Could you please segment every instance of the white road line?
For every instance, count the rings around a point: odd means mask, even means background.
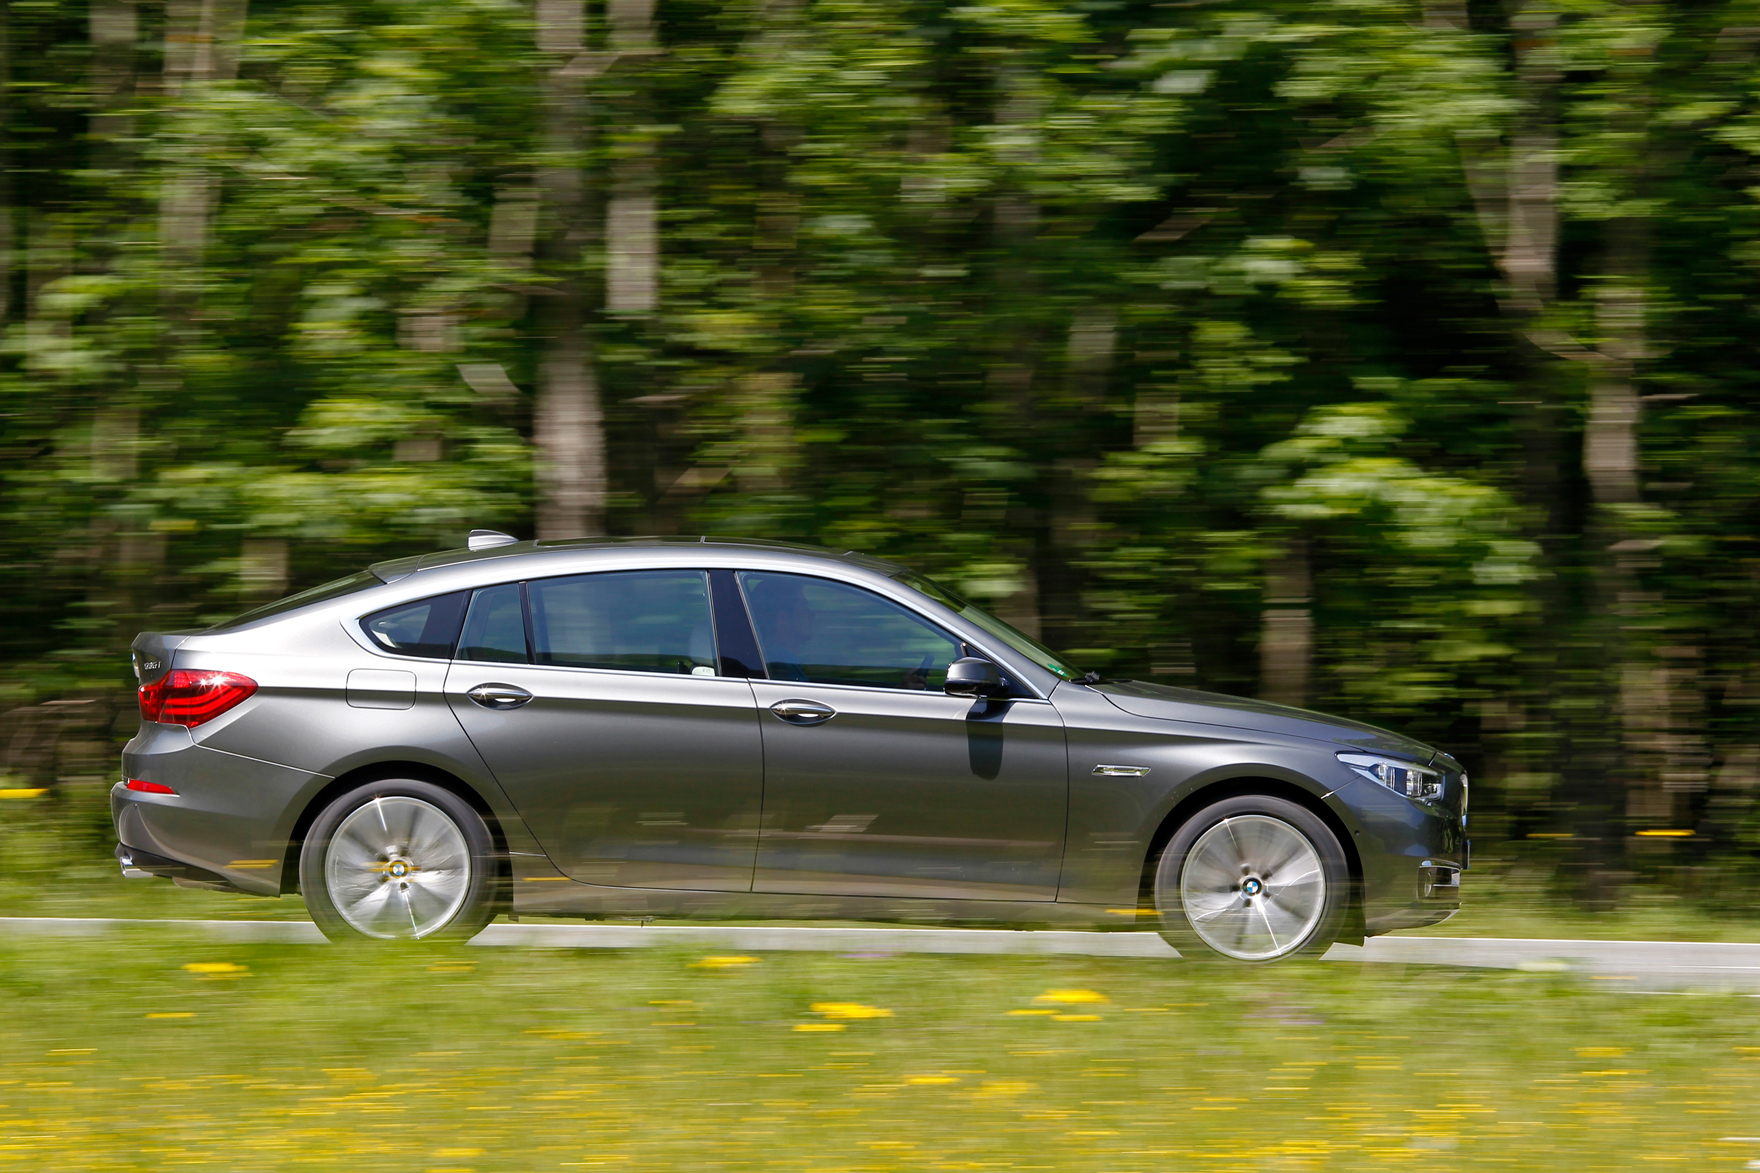
[[[559,924],[547,923],[493,923],[472,941],[471,945],[561,949],[623,949],[662,946],[749,951],[817,951],[855,953],[1062,955],[1174,960],[1179,954],[1153,931],[1016,930],[890,927],[745,926],[712,924],[655,926],[626,923]],[[1385,936],[1371,939],[1362,946],[1333,945],[1326,960],[1566,972],[1601,978],[1640,979],[1649,984],[1760,987],[1760,944]],[[312,923],[303,921],[0,917],[0,935],[78,937],[151,930],[166,936],[197,935],[235,941],[317,944],[326,940]]]

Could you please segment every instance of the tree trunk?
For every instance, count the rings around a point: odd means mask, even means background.
[[[658,308],[659,285],[658,166],[656,143],[649,127],[653,113],[645,89],[638,81],[631,86],[636,92],[618,105],[620,131],[616,137],[606,221],[606,309],[614,314],[649,315]],[[645,57],[655,51],[654,0],[609,0],[610,50],[619,57]],[[625,74],[640,67],[621,63],[618,71]]]
[[[1304,538],[1290,538],[1283,552],[1267,566],[1260,653],[1261,669],[1260,697],[1268,701],[1300,707],[1310,704],[1313,649],[1312,589],[1308,545]]]
[[[131,103],[135,71],[135,46],[138,36],[138,16],[134,0],[92,0],[88,14],[89,34],[92,48],[91,65],[91,83],[93,106],[89,127],[94,146],[92,167],[99,172],[115,171],[122,163],[120,144],[132,136],[135,118],[127,111]]]
[[[245,23],[247,0],[169,0],[166,9],[166,28],[162,84],[165,97],[173,107],[199,103],[208,84],[236,77],[239,46]],[[215,185],[213,174],[204,166],[200,155],[211,145],[205,135],[189,138],[184,158],[174,163],[165,176],[160,210],[163,289],[176,317],[185,317],[194,308],[188,291],[195,288],[203,256]]]
[[[1002,147],[998,150],[996,189],[991,208],[996,287],[991,298],[996,348],[987,378],[1001,437],[1024,452],[1031,452],[1037,439],[1035,391],[1038,353],[1031,316],[1036,300],[1031,261],[1041,214],[1020,174],[1038,163],[1037,133],[1043,103],[1032,89],[1029,71],[1014,58],[1023,51],[1012,47],[1003,50],[994,75],[994,120]],[[1047,593],[1055,594],[1055,583],[1040,580],[1052,550],[1048,510],[1015,494],[1007,529],[1028,536],[1024,541],[1003,539],[1000,552],[1024,564],[1023,589],[996,601],[997,614],[1036,639],[1043,635],[1043,601]],[[1038,496],[1050,502],[1058,490],[1056,471],[1048,463],[1038,470]]]
[[[541,343],[534,431],[537,461],[538,537],[547,539],[602,535],[607,487],[604,429],[593,347],[587,332],[586,294],[581,272],[583,251],[589,242],[584,164],[589,134],[589,111],[582,80],[567,68],[582,53],[584,13],[581,0],[537,0],[537,45],[547,59],[543,65],[541,131],[543,161],[537,174],[542,230],[539,252],[540,269],[550,278],[550,295],[537,299]]]
[[[10,321],[12,306],[13,264],[17,227],[13,213],[13,190],[11,180],[10,136],[13,123],[11,116],[11,46],[10,9],[0,4],[0,329]]]

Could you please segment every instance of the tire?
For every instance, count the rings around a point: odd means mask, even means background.
[[[432,783],[406,779],[389,779],[364,785],[331,801],[312,823],[301,849],[299,867],[301,891],[314,922],[332,942],[372,939],[468,939],[480,931],[498,911],[504,887],[493,838],[482,817],[458,795]]]
[[[1351,901],[1350,868],[1337,837],[1315,813],[1295,803],[1269,796],[1241,796],[1220,801],[1200,811],[1177,830],[1162,853],[1154,877],[1153,896],[1163,936],[1188,960],[1258,964],[1323,953],[1336,939]]]

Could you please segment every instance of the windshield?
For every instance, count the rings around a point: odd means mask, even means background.
[[[895,580],[947,607],[1001,641],[1014,651],[1025,656],[1065,680],[1075,681],[1082,677],[1082,672],[1068,665],[1058,654],[952,591],[923,576],[908,571],[893,576]]]
[[[381,580],[371,573],[365,571],[320,585],[246,612],[215,626],[209,630],[229,629],[316,603],[322,602],[383,584]]]

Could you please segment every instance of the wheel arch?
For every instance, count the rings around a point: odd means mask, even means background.
[[[1262,775],[1248,775],[1215,780],[1201,786],[1179,799],[1163,818],[1149,841],[1140,876],[1139,908],[1152,908],[1154,874],[1162,852],[1179,828],[1204,808],[1228,798],[1252,796],[1275,797],[1296,803],[1320,818],[1339,841],[1350,871],[1352,892],[1340,939],[1361,939],[1365,934],[1362,860],[1355,839],[1338,814],[1310,790],[1290,781]]]
[[[456,775],[433,765],[414,761],[392,760],[361,765],[339,775],[312,796],[298,817],[289,836],[281,873],[281,892],[285,895],[299,892],[299,859],[307,832],[319,813],[339,796],[372,782],[403,778],[427,782],[444,788],[465,801],[481,816],[489,830],[505,877],[508,865],[509,849],[506,834],[494,810],[478,790]]]

